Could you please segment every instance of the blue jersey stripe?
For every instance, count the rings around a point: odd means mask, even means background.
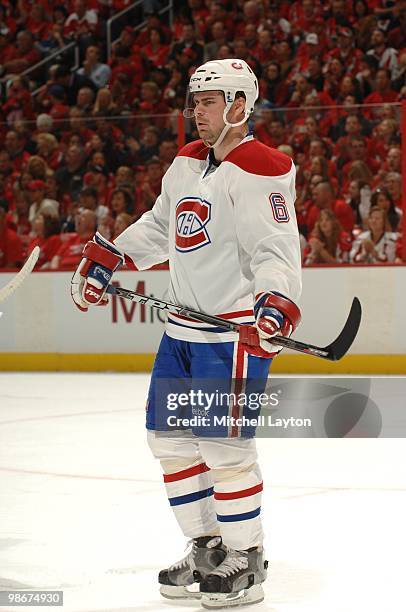
[[[169,498],[169,502],[171,506],[176,506],[181,505],[202,499],[209,496],[213,495],[213,487],[205,490],[198,491],[188,494],[175,497]]]
[[[257,517],[260,513],[262,507],[258,507],[258,508],[252,511],[244,513],[231,515],[217,515],[217,520],[220,522],[234,522],[248,520]]]

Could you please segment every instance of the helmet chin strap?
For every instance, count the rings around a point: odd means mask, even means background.
[[[237,127],[245,123],[248,117],[246,111],[244,111],[244,118],[236,123],[230,123],[227,119],[227,115],[230,109],[231,109],[232,103],[228,103],[223,112],[223,120],[225,124],[222,130],[214,144],[210,144],[205,141],[203,142],[206,146],[215,150],[223,141],[230,128]]]

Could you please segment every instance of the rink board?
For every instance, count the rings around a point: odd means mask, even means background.
[[[0,305],[3,315],[0,320],[0,370],[146,371],[150,369],[164,328],[163,316],[160,312],[114,297],[106,307],[93,308],[89,313],[82,313],[73,307],[69,293],[71,273],[39,272],[31,275],[12,297]],[[296,339],[310,342],[317,345],[325,345],[332,341],[344,325],[353,297],[358,295],[363,307],[363,318],[361,328],[348,356],[337,364],[299,354],[286,352],[276,359],[272,367],[274,372],[345,373],[378,373],[406,374],[406,318],[404,312],[406,285],[406,267],[391,267],[378,267],[307,269],[303,271],[302,323],[295,335]],[[165,298],[169,275],[168,271],[124,272],[115,274],[115,280],[119,285],[149,295]],[[4,286],[14,275],[3,273],[0,277],[0,287]]]

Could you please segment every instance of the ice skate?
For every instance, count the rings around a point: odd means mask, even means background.
[[[247,550],[239,551],[229,549],[228,553],[223,562],[203,579],[200,584],[201,600],[202,606],[207,609],[222,609],[247,605],[261,602],[264,598],[262,583],[266,578],[268,562],[263,559],[263,547],[254,547]]]
[[[221,537],[217,536],[207,536],[194,539],[189,542],[192,546],[189,553],[181,560],[168,568],[163,570],[159,574],[160,592],[162,596],[171,599],[200,599],[199,582],[210,572],[222,563],[226,555],[226,549],[222,543]]]

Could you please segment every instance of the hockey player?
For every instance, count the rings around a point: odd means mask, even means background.
[[[191,76],[185,113],[193,115],[201,139],[183,147],[164,176],[161,193],[152,209],[110,243],[98,234],[84,248],[82,261],[72,279],[72,298],[81,310],[106,302],[105,290],[114,272],[129,256],[140,270],[169,259],[170,277],[169,296],[171,301],[245,324],[240,339],[237,334],[170,314],[154,365],[147,404],[148,442],[154,456],[160,460],[169,502],[184,535],[191,539],[191,549],[185,558],[159,573],[161,592],[167,598],[200,598],[204,608],[215,609],[262,601],[264,597],[262,583],[266,577],[261,518],[261,493],[263,486],[255,445],[255,427],[231,425],[215,429],[198,425],[181,430],[169,430],[166,419],[168,411],[164,390],[177,391],[185,384],[191,390],[220,379],[224,388],[241,391],[266,382],[271,360],[278,348],[263,341],[278,334],[289,335],[299,323],[300,313],[297,303],[301,289],[299,240],[294,208],[295,192],[295,168],[289,157],[256,141],[249,132],[248,121],[258,95],[258,82],[250,67],[242,59],[208,61]],[[231,403],[225,410],[236,418],[246,413],[247,407]],[[190,416],[197,414],[192,404],[176,408],[175,415]]]

